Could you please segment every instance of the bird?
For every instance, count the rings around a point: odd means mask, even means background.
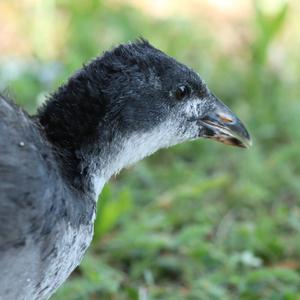
[[[247,148],[251,145],[251,138],[245,126],[235,114],[209,90],[208,86],[198,73],[158,49],[144,39],[121,44],[103,53],[82,67],[54,92],[50,94],[34,115],[30,115],[6,96],[0,95],[0,300],[44,300],[49,298],[80,263],[92,239],[97,199],[104,185],[114,174],[162,148],[169,147],[183,142],[205,138],[240,147]]]

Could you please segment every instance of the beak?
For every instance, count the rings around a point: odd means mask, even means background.
[[[249,148],[252,144],[250,136],[247,130],[241,121],[236,117],[234,113],[229,110],[220,100],[213,96],[216,104],[214,111],[210,111],[203,117],[198,122],[205,128],[203,136],[207,138],[216,140],[223,143],[244,148]]]

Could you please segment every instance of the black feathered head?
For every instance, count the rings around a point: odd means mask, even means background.
[[[147,41],[142,40],[135,43],[121,45],[92,62],[87,68],[96,84],[98,80],[102,96],[107,106],[107,118],[118,122],[118,130],[129,134],[133,132],[142,133],[157,128],[168,128],[169,134],[165,133],[163,139],[171,141],[175,143],[190,138],[207,137],[238,146],[245,147],[249,146],[250,138],[245,128],[237,117],[219,100],[212,94],[200,76],[191,69],[150,45]]]
[[[227,144],[243,147],[247,147],[251,144],[249,135],[241,121],[215,96],[210,92],[207,86],[200,76],[191,69],[155,48],[146,41],[140,41],[119,46],[97,58],[85,66],[69,79],[68,83],[58,90],[40,112],[40,120],[45,128],[49,139],[63,147],[68,147],[78,152],[78,149],[87,148],[93,149],[97,143],[104,149],[109,144],[123,154],[122,161],[112,169],[116,170],[145,156],[152,153],[158,149],[185,141],[203,137],[217,140]]]

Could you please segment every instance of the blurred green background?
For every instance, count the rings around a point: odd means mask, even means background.
[[[46,94],[53,91],[81,65],[113,46],[142,36],[159,48],[193,68],[202,75],[214,93],[233,109],[247,125],[252,135],[254,144],[250,150],[244,151],[205,140],[180,145],[157,153],[111,180],[100,196],[93,244],[81,264],[53,298],[57,300],[119,299],[146,300],[156,299],[221,300],[246,299],[300,300],[300,294],[300,106],[300,1],[194,0],[185,1],[159,0],[106,0],[0,0],[0,89],[4,90],[32,114],[45,98]]]

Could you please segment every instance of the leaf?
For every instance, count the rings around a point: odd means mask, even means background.
[[[99,200],[99,204],[97,208],[96,219],[94,229],[94,242],[98,241],[101,237],[112,229],[117,223],[120,217],[131,209],[132,205],[132,198],[131,194],[128,189],[125,189],[119,193],[119,194],[114,200],[112,193],[107,185],[103,190]]]

